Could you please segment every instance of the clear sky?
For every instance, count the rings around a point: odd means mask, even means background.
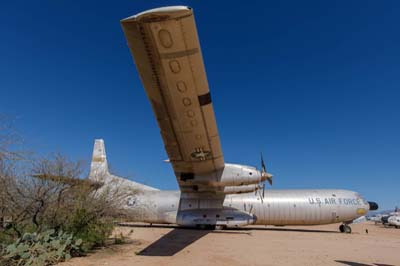
[[[51,0],[45,1],[1,1],[0,10],[0,113],[16,117],[15,126],[25,140],[25,147],[43,154],[59,151],[73,159],[90,160],[94,138],[104,138],[109,162],[116,173],[162,189],[177,189],[177,184],[170,165],[162,162],[167,158],[155,119],[127,47],[120,25],[119,20],[147,9],[167,5],[188,5],[194,8],[195,15],[224,154],[226,161],[260,166],[260,151],[264,153],[268,171],[274,174],[274,188],[343,188],[358,191],[370,200],[375,200],[385,209],[400,204],[400,1],[148,1],[81,1]]]

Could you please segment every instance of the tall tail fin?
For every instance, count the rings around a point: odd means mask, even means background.
[[[89,176],[89,179],[99,182],[110,183],[121,185],[132,188],[138,191],[157,191],[158,189],[145,185],[114,175],[109,172],[107,160],[106,155],[104,140],[102,139],[96,139],[94,145],[92,159]]]
[[[107,161],[105,148],[104,141],[103,139],[96,139],[94,145],[92,159],[90,170],[89,178],[94,179],[95,179],[100,176],[104,176],[109,175],[108,165]]]

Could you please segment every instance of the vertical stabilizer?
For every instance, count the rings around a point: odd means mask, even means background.
[[[105,149],[105,145],[103,139],[96,139],[94,145],[92,158],[89,176],[89,179],[107,184],[109,186],[119,187],[117,188],[123,187],[126,189],[133,189],[136,191],[156,191],[159,189],[154,188],[129,180],[120,177],[109,173],[108,165],[106,155]]]
[[[107,175],[109,175],[108,169],[108,165],[106,156],[105,147],[103,139],[96,139],[94,145],[92,159],[90,171],[89,178],[97,179],[99,177],[103,177]]]

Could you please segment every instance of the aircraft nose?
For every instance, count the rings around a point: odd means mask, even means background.
[[[377,210],[379,206],[378,205],[376,202],[368,201],[369,206],[369,210]]]

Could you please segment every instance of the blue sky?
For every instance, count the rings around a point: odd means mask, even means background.
[[[3,1],[0,6],[0,113],[15,117],[15,126],[25,140],[24,147],[44,154],[60,152],[74,159],[90,160],[94,138],[104,138],[109,161],[114,172],[162,189],[177,189],[177,184],[170,165],[162,162],[166,156],[156,122],[128,50],[120,25],[118,20],[147,9],[162,6],[179,4],[192,6],[194,10],[225,159],[226,161],[259,166],[259,153],[263,151],[268,170],[275,175],[274,188],[343,188],[358,191],[369,199],[379,202],[383,208],[391,208],[400,203],[400,137],[400,36],[398,28],[400,23],[400,1],[256,1],[246,4],[242,1],[164,1]]]

